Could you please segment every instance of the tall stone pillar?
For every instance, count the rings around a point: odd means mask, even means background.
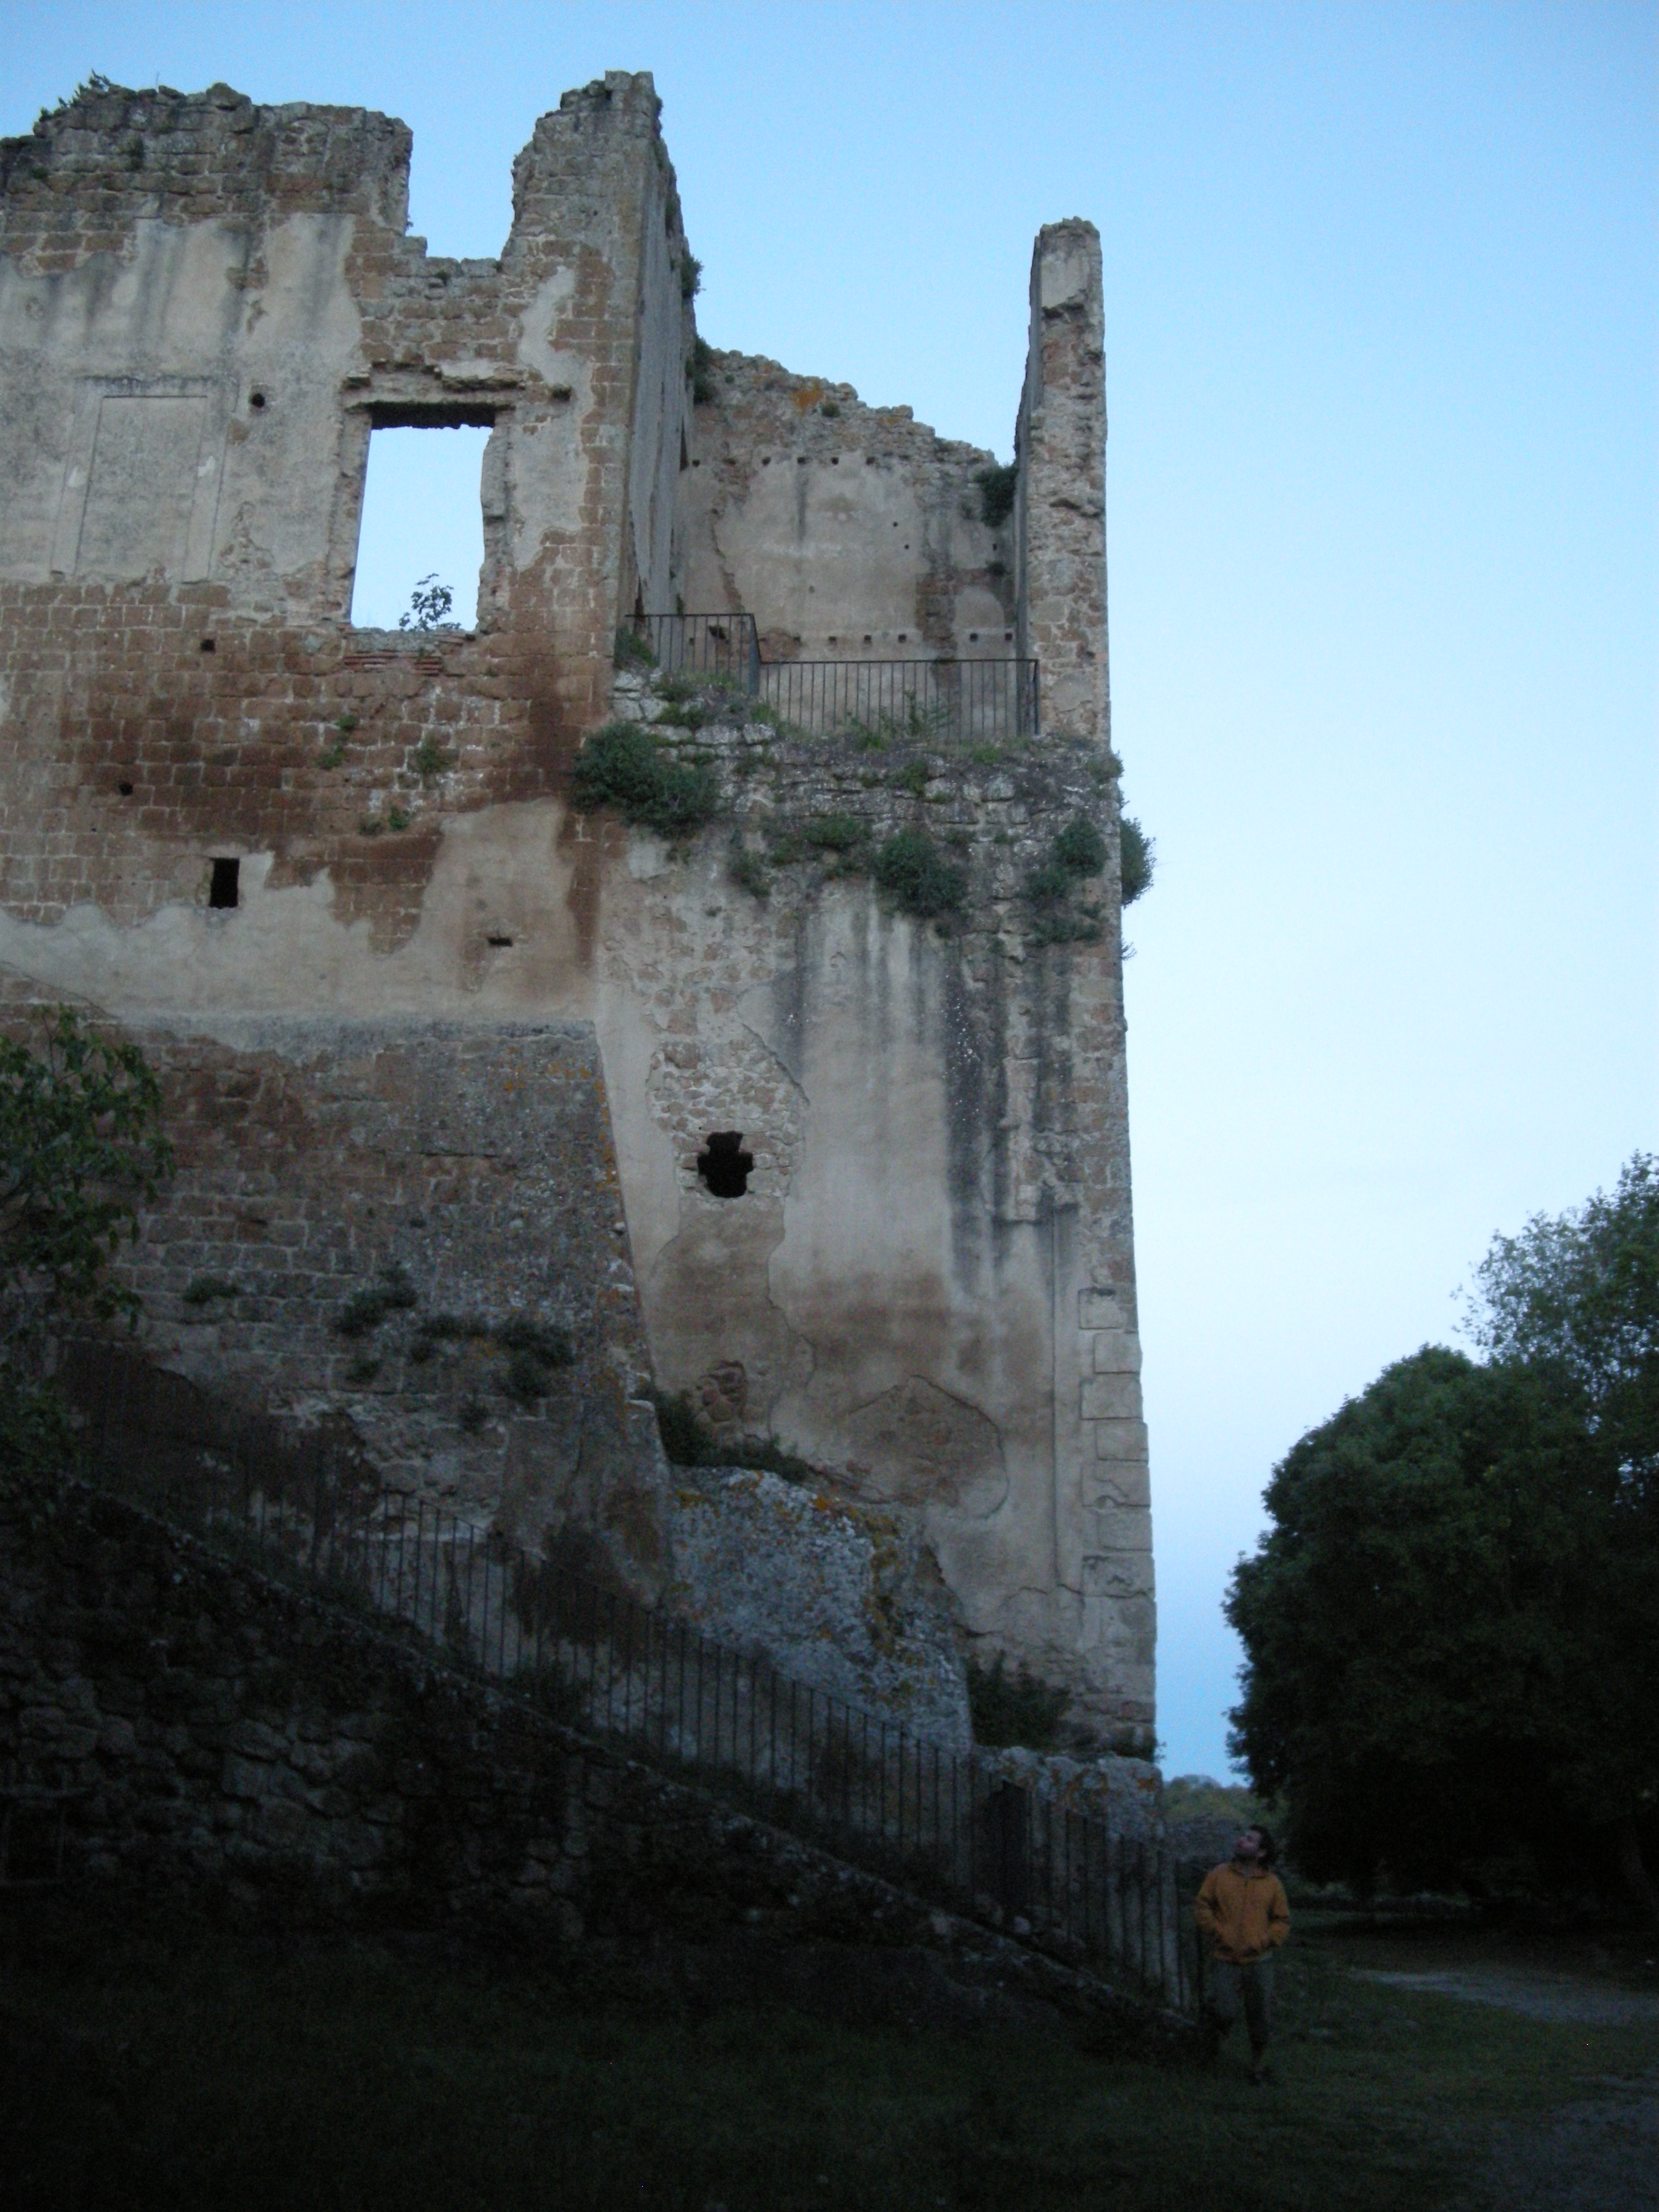
[[[1044,957],[1065,962],[1064,1075],[1048,1108],[1048,1149],[1054,1165],[1054,1568],[1058,1626],[1073,1642],[1080,1705],[1127,1747],[1146,1747],[1154,1725],[1155,1607],[1146,1434],[1140,1398],[1121,974],[1118,793],[1115,781],[1106,786],[1102,823],[1113,854],[1100,941],[1059,948]],[[1094,225],[1074,219],[1043,228],[1036,243],[1031,270],[1030,349],[1018,430],[1017,542],[1019,652],[1039,660],[1044,738],[1078,738],[1109,749],[1105,525],[1106,416],[1101,250]]]
[[[1105,416],[1103,317],[1099,236],[1091,222],[1074,219],[1042,228],[1036,242],[1031,269],[1030,346],[1017,434],[1018,483],[1018,651],[1040,662],[1043,730],[1105,741],[1109,738],[1105,551]]]

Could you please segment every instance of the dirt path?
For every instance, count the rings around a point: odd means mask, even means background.
[[[1442,1969],[1407,1971],[1356,1968],[1358,1978],[1402,1989],[1445,1995],[1510,2009],[1542,2021],[1605,2026],[1659,2023],[1659,1995],[1625,1990],[1609,1984],[1560,1971],[1533,1966],[1470,1965]]]
[[[1468,2203],[1484,2212],[1530,2212],[1530,2208],[1549,2208],[1549,2212],[1651,2212],[1659,2201],[1659,2073],[1627,2079],[1607,2077],[1606,2095],[1559,2108],[1543,2118],[1508,2131],[1494,2143]]]
[[[1577,2100],[1496,2134],[1465,2205],[1477,2212],[1653,2212],[1659,2204],[1659,2070],[1602,2077],[1601,2094]],[[1357,1969],[1359,1978],[1399,1989],[1446,1996],[1504,2008],[1544,2021],[1604,2027],[1659,2024],[1659,1996],[1621,1989],[1609,1982],[1539,1966],[1469,1964],[1430,1970]]]

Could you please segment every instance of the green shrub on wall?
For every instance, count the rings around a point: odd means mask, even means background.
[[[651,1393],[665,1455],[672,1465],[685,1468],[730,1468],[775,1473],[785,1480],[806,1485],[814,1480],[814,1470],[808,1462],[788,1450],[773,1437],[752,1435],[718,1441],[700,1418],[688,1392],[672,1394],[657,1389]]]
[[[1080,878],[1097,876],[1104,870],[1109,855],[1106,841],[1097,827],[1083,815],[1075,817],[1056,836],[1054,842],[1054,860],[1069,874]]]
[[[720,809],[720,792],[714,775],[705,767],[688,768],[675,761],[644,726],[614,721],[594,732],[586,741],[574,768],[574,795],[576,805],[586,811],[613,805],[629,822],[671,837],[688,835],[714,818]]]
[[[1023,1662],[1016,1677],[1006,1674],[1005,1656],[999,1651],[988,1667],[971,1658],[967,1667],[969,1707],[975,1744],[989,1748],[1017,1746],[1039,1752],[1052,1748],[1068,1700],[1067,1694],[1031,1674]]]
[[[1000,527],[1012,514],[1017,495],[1018,478],[1018,464],[992,465],[979,471],[976,479],[980,492],[981,519],[991,528]]]
[[[921,919],[951,914],[962,906],[966,890],[966,872],[951,862],[927,831],[906,829],[885,842],[875,854],[872,871],[877,883],[902,910]]]
[[[1148,838],[1136,818],[1126,816],[1121,819],[1122,905],[1127,908],[1150,889],[1154,876],[1156,849],[1154,841]]]

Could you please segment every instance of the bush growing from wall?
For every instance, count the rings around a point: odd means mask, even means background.
[[[61,1005],[44,1018],[32,1040],[0,1039],[0,1481],[34,1488],[61,1474],[70,1455],[66,1417],[46,1368],[49,1340],[58,1326],[81,1319],[137,1322],[140,1302],[131,1289],[109,1281],[107,1267],[123,1244],[137,1241],[139,1204],[153,1202],[173,1164],[172,1146],[162,1132],[160,1085],[138,1047],[93,1036],[73,1008]]]
[[[949,860],[931,836],[924,830],[906,829],[886,841],[876,852],[871,869],[876,881],[902,911],[922,919],[948,915],[961,907],[966,892],[966,872]]]
[[[967,1668],[969,1705],[975,1741],[988,1749],[1017,1746],[1036,1752],[1052,1748],[1068,1700],[1066,1693],[1031,1674],[1023,1662],[1016,1676],[1006,1674],[1005,1655],[999,1651],[988,1666],[969,1657]]]
[[[690,1468],[741,1468],[773,1473],[789,1481],[804,1484],[813,1481],[815,1472],[810,1462],[787,1449],[774,1438],[749,1436],[736,1439],[717,1441],[699,1417],[689,1393],[671,1394],[659,1390],[651,1392],[665,1455],[672,1465]]]
[[[1121,826],[1122,888],[1122,905],[1126,908],[1139,898],[1151,887],[1155,872],[1156,848],[1154,841],[1147,837],[1138,820],[1127,815],[1122,817]]]
[[[995,465],[979,471],[976,479],[980,492],[981,519],[992,529],[999,528],[1012,514],[1017,495],[1018,464]]]
[[[685,767],[672,759],[645,726],[614,721],[591,733],[578,757],[574,774],[574,801],[583,811],[614,805],[629,822],[671,837],[686,836],[715,817],[721,807],[717,780],[706,767]]]

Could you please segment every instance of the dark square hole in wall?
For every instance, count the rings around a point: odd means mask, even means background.
[[[742,1132],[718,1132],[710,1133],[696,1163],[698,1173],[710,1194],[720,1198],[737,1198],[746,1194],[747,1181],[754,1165],[753,1153],[744,1149]]]
[[[210,907],[216,908],[235,908],[239,903],[240,860],[234,858],[215,857],[213,860],[209,901]]]

